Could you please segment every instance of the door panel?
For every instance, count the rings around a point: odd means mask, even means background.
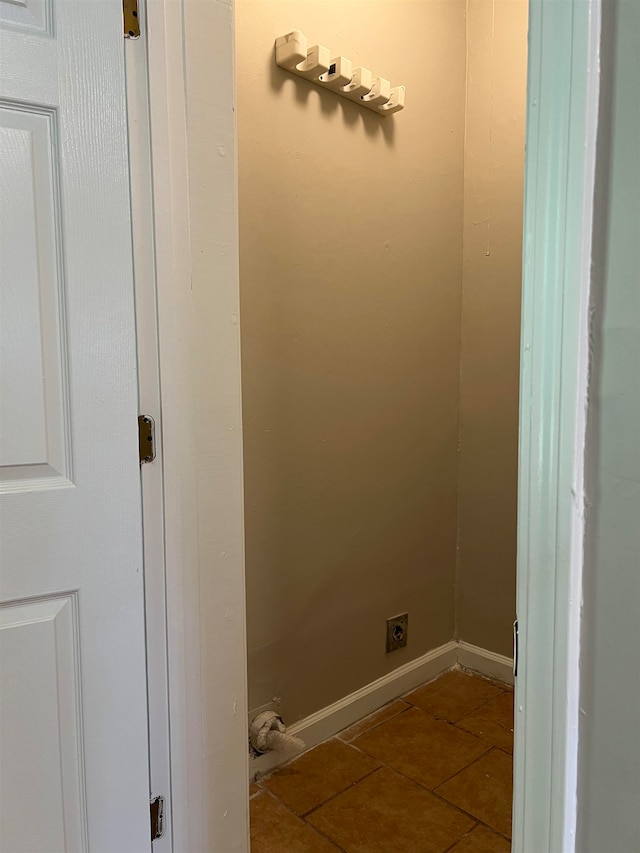
[[[53,0],[4,0],[0,6],[0,22],[37,33],[51,35],[53,30]]]
[[[0,190],[3,209],[12,213],[3,220],[0,262],[0,336],[2,352],[0,380],[3,396],[0,411],[0,491],[24,486],[35,478],[52,477],[68,482],[67,448],[69,434],[66,371],[67,367],[64,304],[61,288],[63,278],[58,250],[62,235],[58,183],[54,178],[57,172],[55,112],[29,109],[26,105],[0,109],[0,144],[3,155],[0,161]]]
[[[3,740],[2,762],[0,766],[2,847],[15,852],[41,850],[82,850],[86,845],[85,808],[81,769],[82,721],[78,659],[77,593],[2,607],[0,614],[2,641],[0,645],[0,669],[2,673],[2,726],[12,735]],[[34,686],[39,700],[34,702]]]
[[[149,849],[149,790],[140,479],[137,455],[137,381],[121,0],[51,0],[0,1],[0,192],[1,218],[0,308],[0,755],[2,795],[0,850],[7,853],[66,850],[137,851]]]

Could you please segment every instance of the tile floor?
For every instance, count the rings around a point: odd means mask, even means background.
[[[381,853],[403,851],[412,853],[510,853],[512,783],[513,695],[510,687],[455,670],[393,702],[250,787],[251,853]]]

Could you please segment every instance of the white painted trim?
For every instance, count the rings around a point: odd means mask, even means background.
[[[233,35],[233,3],[228,0],[206,3],[191,0],[150,0],[146,5],[159,350],[162,417],[165,545],[171,759],[173,843],[176,853],[208,850],[249,853],[245,623],[238,303],[239,299],[235,149]],[[211,80],[215,81],[215,98],[211,97]]]
[[[575,278],[576,317],[571,317],[567,330],[575,335],[575,417],[572,434],[566,437],[567,442],[572,442],[570,453],[573,482],[571,491],[574,498],[568,509],[568,561],[565,593],[567,605],[565,671],[555,668],[555,693],[566,691],[566,715],[560,722],[566,735],[566,752],[563,766],[558,767],[566,797],[562,833],[562,850],[571,853],[575,850],[578,814],[578,765],[580,710],[581,647],[585,526],[585,474],[590,362],[590,320],[593,226],[595,201],[596,166],[600,86],[600,48],[602,24],[601,0],[590,0],[585,36],[586,67],[584,91],[575,93],[584,99],[584,132],[582,140],[573,139],[573,146],[581,144],[583,152],[583,168],[576,180],[576,190],[582,201],[580,222],[576,226],[575,244],[568,253],[569,259],[568,271]]]
[[[457,661],[457,642],[451,641],[402,666],[287,728],[288,733],[302,739],[306,749],[310,749],[341,731],[389,702],[427,682],[455,666]],[[282,756],[276,753],[267,753],[250,761],[250,773],[252,778],[269,772],[284,762]]]
[[[203,789],[201,762],[202,744],[198,582],[194,490],[195,475],[189,419],[190,407],[188,382],[181,382],[181,376],[188,376],[188,352],[183,339],[189,324],[182,318],[185,310],[179,297],[182,283],[190,280],[190,248],[183,43],[181,4],[166,0],[154,0],[146,4],[146,26],[148,34],[149,100],[153,170],[154,224],[163,442],[161,450],[164,481],[165,552],[167,595],[167,616],[172,797],[170,804],[175,851],[205,849]]]
[[[513,683],[513,660],[473,645],[462,642],[451,641],[402,666],[304,719],[288,727],[288,733],[303,740],[306,749],[310,749],[331,737],[397,698],[434,679],[443,673],[458,666],[507,683]],[[270,772],[292,757],[276,753],[266,753],[251,760],[249,770],[252,779]]]
[[[163,795],[167,803],[163,836],[154,842],[154,853],[170,853],[173,849],[169,704],[168,699],[168,679],[164,523],[161,402],[159,369],[155,255],[147,51],[147,31],[143,25],[140,40],[125,40],[125,56],[131,188],[132,228],[136,310],[139,412],[151,415],[155,419],[156,440],[159,454],[155,463],[141,466],[147,678],[150,790],[151,797]],[[144,22],[144,3],[140,3],[140,19]]]
[[[527,150],[525,181],[524,273],[522,317],[517,597],[520,649],[516,687],[513,850],[518,853],[540,850],[575,851],[581,587],[582,583],[584,439],[586,418],[588,315],[599,71],[600,0],[532,0],[530,5]]]
[[[465,642],[460,640],[457,651],[457,660],[459,667],[502,682],[513,686],[514,681],[513,668],[513,659]]]

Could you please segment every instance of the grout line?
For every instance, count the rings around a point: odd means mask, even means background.
[[[487,744],[485,743],[487,747],[483,753],[474,759],[470,762],[465,767],[453,774],[445,780],[438,784],[438,788],[450,781],[458,775],[464,771],[468,769],[477,763],[482,759],[487,756],[488,753],[497,748],[491,744]],[[434,791],[435,794],[435,788]]]
[[[308,817],[316,812],[325,805],[350,789],[356,786],[361,782],[380,770],[382,765],[380,762],[379,766],[368,772],[363,776],[354,782],[351,783],[344,788],[328,797],[319,804],[298,817],[306,821]],[[358,751],[370,758],[372,757],[359,750]]]
[[[385,723],[397,718],[414,706],[407,702],[408,707],[406,707],[386,718],[377,722],[370,727],[363,730],[354,735],[353,739],[348,741],[343,739],[340,732],[335,737],[343,743],[347,745],[353,745],[354,741],[363,735],[372,731]],[[357,725],[359,721],[344,729],[343,731],[347,731],[350,728]],[[400,699],[396,699],[391,702],[404,701]],[[375,714],[380,711],[376,711],[372,713]]]
[[[432,795],[438,800],[474,822],[474,826],[443,853],[451,850],[463,838],[479,826],[483,826],[493,833],[510,842],[511,838],[446,798],[434,789],[412,778],[355,745],[355,740],[381,726],[398,718],[412,708],[418,711],[430,719],[442,722],[469,736],[474,738],[486,748],[481,754],[446,779],[438,783],[437,789],[484,758],[493,750],[497,750],[512,758],[511,754],[497,746],[460,727],[458,723],[470,715],[475,713],[489,703],[495,696],[485,701],[455,722],[438,717],[409,702],[408,707],[366,729],[355,737],[353,741],[341,740],[339,733],[321,743],[328,743],[333,740],[352,749],[371,760],[378,762],[378,766],[354,782],[336,792],[308,811],[299,815],[276,795],[258,782],[254,782],[260,789],[259,793],[253,795],[250,799],[257,797],[260,792],[266,793],[279,803],[299,820],[309,827],[319,836],[327,840],[342,853],[346,853],[343,848],[338,845],[335,840],[306,820],[322,807],[384,768],[410,783]],[[443,673],[433,679],[388,703],[383,708],[399,700],[407,701],[405,697],[440,678]],[[323,744],[318,744],[287,763],[292,763],[303,755],[312,752]],[[262,781],[277,773],[280,768],[277,768],[264,777]],[[483,679],[497,685],[502,685],[494,679]],[[472,677],[483,678],[479,674],[472,673]],[[502,689],[502,693],[511,691]]]
[[[495,677],[491,677],[469,667],[461,664],[457,662],[456,667],[457,671],[492,684],[498,688],[503,692],[513,692],[514,686]]]
[[[443,853],[450,853],[450,851],[454,850],[457,845],[463,840],[469,836],[477,829],[480,824],[476,823],[471,829],[462,836],[452,843]]]
[[[498,830],[483,821],[475,815],[467,811],[455,803],[447,799],[442,795],[437,793],[435,789],[430,788],[416,780],[407,776],[397,769],[383,762],[380,762],[380,768],[367,775],[369,776],[381,769],[381,767],[389,770],[409,783],[415,785],[424,791],[432,795],[440,802],[446,805],[453,810],[475,822],[475,826],[470,829],[469,832],[478,825],[484,826],[500,836],[510,841],[511,839],[506,836]],[[454,776],[466,769],[483,757],[491,750],[489,749],[476,759],[475,759],[456,773]],[[446,783],[440,782],[437,787]],[[454,843],[459,843],[460,839]],[[360,780],[355,785],[359,784]]]
[[[323,831],[309,823],[307,823],[304,819],[300,818],[303,822],[305,826],[309,827],[315,834],[331,843],[340,853],[347,853],[332,837],[324,833]]]
[[[437,794],[434,788],[429,788],[426,784],[422,783],[415,779],[406,775],[401,771],[378,758],[358,748],[364,755],[375,760],[379,761],[380,765],[376,770],[379,770],[382,766],[405,780],[434,795],[441,801],[470,817],[475,821],[480,820],[475,816],[470,814],[460,807],[445,798],[441,795]],[[436,787],[439,787],[449,781],[488,754],[494,747],[489,744],[483,753],[458,770],[451,776],[439,783]],[[375,770],[370,773],[366,775],[370,777]],[[358,780],[357,784],[363,780]],[[476,737],[474,734],[470,736]]]
[[[493,832],[510,841],[511,839],[506,836],[498,830],[488,824],[485,824],[481,819],[467,811],[455,803],[449,800],[437,792],[435,788],[430,788],[426,785],[411,777],[407,776],[399,770],[371,755],[358,747],[354,747],[359,751],[371,758],[380,762],[380,767],[384,767],[402,778],[408,782],[416,785],[434,796],[440,801],[479,824],[485,826]],[[483,741],[474,734],[465,731],[464,733],[474,737],[486,746],[485,751],[446,779],[438,783],[437,787],[443,785],[488,755],[492,750],[496,749],[511,757],[509,754],[492,744]],[[444,720],[438,720],[456,728],[459,728],[454,724]],[[418,708],[421,712],[426,714],[427,713]],[[361,780],[353,784],[357,785]]]
[[[476,822],[476,826],[474,829],[479,825],[488,829],[502,838],[511,841],[509,837],[492,826],[483,821],[474,814],[467,811],[460,806],[447,799],[433,790],[431,792],[439,801],[448,806],[453,808],[470,819]],[[473,830],[469,830],[470,833]]]
[[[438,792],[436,788],[431,791],[439,800],[445,803],[451,805],[500,836],[510,841],[511,838],[473,814],[467,811]],[[483,759],[490,752],[497,750],[512,758],[510,754],[493,745],[488,750],[469,763],[465,768],[463,768],[451,777],[438,785],[437,788],[439,788],[455,777]]]
[[[284,802],[275,794],[268,789],[264,788],[263,791],[284,808],[298,820],[315,832],[318,835],[329,841],[342,853],[347,853],[344,849],[337,844],[333,839],[326,835],[322,831],[306,821],[304,817],[298,814],[288,805]],[[310,814],[321,806],[319,806],[305,814]]]
[[[442,803],[454,808],[455,810],[471,819],[477,823],[481,823],[480,819],[457,804],[449,800],[435,790],[431,790],[431,792],[437,800],[438,800]]]
[[[474,816],[469,815],[472,819],[476,821],[475,825],[466,833],[457,840],[453,842],[451,846],[446,849],[443,853],[449,853],[463,840],[471,835],[476,830],[480,828],[484,828],[494,835],[501,839],[511,843],[511,838],[505,835],[493,827]]]
[[[485,745],[486,745],[485,751],[467,764],[462,768],[458,770],[438,784],[436,787],[440,787],[450,781],[458,775],[472,766],[489,753],[493,747],[485,742],[479,741]],[[435,788],[430,790],[435,793]]]

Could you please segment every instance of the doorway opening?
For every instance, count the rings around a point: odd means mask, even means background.
[[[249,718],[272,709],[309,748],[455,666],[504,684],[512,681],[512,642],[515,613],[518,398],[527,26],[527,0],[462,0],[458,2],[257,2],[237,0],[236,31]],[[406,87],[405,109],[391,116],[378,116],[275,65],[273,41],[295,28],[330,51]],[[386,651],[387,621],[407,614],[406,645]],[[273,750],[251,760],[250,774],[257,779],[287,759]]]

